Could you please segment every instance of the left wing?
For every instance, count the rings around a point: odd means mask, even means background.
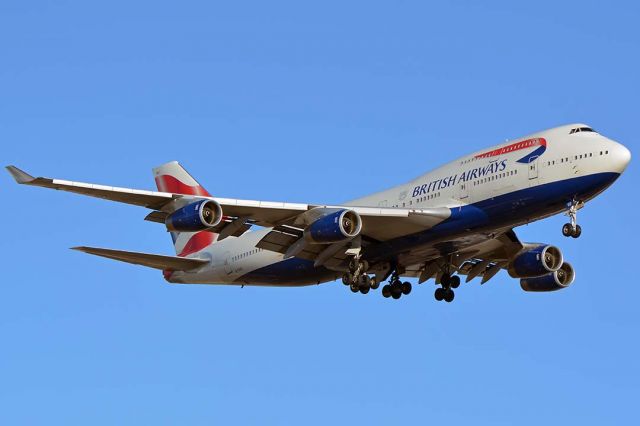
[[[168,193],[140,190],[107,186],[41,177],[34,177],[16,167],[11,165],[6,167],[17,183],[26,185],[37,186],[81,194],[104,199],[145,207],[152,209],[160,209],[169,203],[174,199],[180,197],[180,195]]]
[[[19,184],[44,187],[145,207],[155,211],[147,216],[147,220],[163,223],[166,216],[175,210],[177,201],[183,204],[202,199],[212,199],[221,205],[225,218],[223,226],[230,226],[237,219],[242,219],[241,225],[248,223],[274,228],[283,225],[289,225],[294,227],[304,213],[316,208],[337,209],[341,208],[353,210],[361,216],[363,223],[362,235],[377,241],[383,241],[431,228],[451,216],[451,210],[447,208],[412,209],[348,206],[329,206],[309,204],[248,200],[188,195],[107,186],[42,177],[34,177],[14,166],[6,166],[9,172]],[[222,228],[213,230],[217,232],[225,232]]]

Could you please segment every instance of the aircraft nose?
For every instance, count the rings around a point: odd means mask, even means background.
[[[622,173],[628,165],[631,159],[631,154],[629,150],[623,145],[614,141],[611,151],[612,157],[612,164],[614,168],[618,173]]]

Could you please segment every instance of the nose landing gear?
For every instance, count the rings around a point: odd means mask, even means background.
[[[577,213],[578,209],[582,207],[583,203],[574,200],[570,203],[569,210],[566,215],[570,217],[570,223],[563,224],[562,230],[562,234],[566,237],[571,237],[576,238],[580,237],[582,231],[581,227],[577,223]]]

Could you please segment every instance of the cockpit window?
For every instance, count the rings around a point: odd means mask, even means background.
[[[587,127],[581,127],[577,128],[571,129],[570,134],[572,134],[580,132],[594,132],[596,131],[591,128]]]

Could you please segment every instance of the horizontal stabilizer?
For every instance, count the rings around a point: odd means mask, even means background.
[[[185,258],[179,257],[118,250],[100,248],[86,247],[82,246],[80,247],[73,247],[72,249],[84,252],[90,254],[120,261],[162,270],[184,271],[188,271],[196,269],[208,263],[208,260]]]

